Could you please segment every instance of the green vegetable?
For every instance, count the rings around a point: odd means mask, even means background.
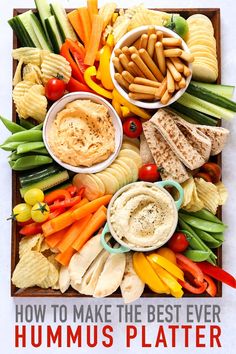
[[[189,30],[188,24],[186,20],[182,17],[178,15],[172,15],[171,20],[167,23],[166,27],[169,28],[174,31],[180,36],[183,38],[185,38]]]
[[[21,126],[9,120],[4,118],[1,116],[0,115],[0,119],[5,126],[10,132],[14,134],[15,133],[23,131],[26,131],[24,130],[26,129]]]
[[[194,109],[186,107],[178,102],[174,102],[171,106],[172,107],[178,112],[188,116],[189,117],[199,124],[203,124],[212,126],[216,126],[217,124],[217,120],[206,115]]]
[[[196,250],[189,250],[191,249],[187,250],[184,253],[185,256],[195,262],[201,262],[207,260],[208,260],[209,256],[210,255],[208,251]]]
[[[10,142],[6,143],[6,141],[4,144],[0,145],[0,148],[6,151],[13,151],[17,149],[17,147],[23,143],[23,141],[13,141],[15,142]]]
[[[40,149],[36,149],[32,152],[39,154],[45,155],[49,155],[49,154],[46,148],[42,148]]]
[[[43,126],[43,122],[41,123],[36,125],[31,128],[30,130],[41,130]]]
[[[26,187],[38,182],[39,182],[44,179],[55,175],[63,171],[64,171],[64,169],[58,165],[54,164],[50,166],[45,166],[44,168],[40,167],[42,168],[32,171],[28,171],[23,174],[21,174],[19,178],[21,187]]]
[[[225,108],[234,112],[236,112],[236,103],[218,94],[212,92],[205,88],[201,88],[190,83],[187,89],[187,92],[195,97],[197,97],[204,100],[205,101],[210,102],[218,106]]]
[[[20,193],[23,199],[25,192],[32,188],[38,188],[44,191],[60,184],[69,179],[69,175],[67,171],[65,170],[56,174],[46,178],[38,182],[32,184],[20,189]]]
[[[214,240],[214,242],[207,242],[207,245],[212,249],[218,248],[222,245],[223,241],[220,241]]]
[[[223,224],[221,220],[216,217],[216,216],[206,209],[202,209],[196,212],[189,212],[182,209],[181,210],[180,212],[185,214],[189,215],[205,220],[210,221],[216,223]]]
[[[215,117],[219,119],[223,118],[226,119],[231,119],[235,116],[235,112],[232,112],[231,110],[223,108],[207,101],[205,101],[197,97],[195,97],[186,92],[179,98],[178,103],[179,103],[185,106],[196,110],[209,115]]]
[[[33,152],[34,150],[44,148],[45,146],[43,142],[28,142],[23,144],[22,144],[17,147],[17,154],[23,154],[29,152]]]
[[[45,19],[45,24],[47,29],[47,33],[49,34],[53,48],[55,53],[60,53],[60,49],[63,43],[61,37],[56,21],[55,16],[51,16]]]
[[[191,226],[204,231],[211,232],[219,233],[224,231],[226,227],[224,224],[221,224],[212,222],[197,218],[191,215],[183,214],[179,213],[179,215],[185,222]]]
[[[224,240],[224,234],[222,233],[212,233],[211,235],[217,240],[223,242]]]
[[[193,227],[194,232],[198,235],[201,239],[202,240],[207,243],[207,245],[211,248],[216,248],[220,246],[222,244],[219,241],[215,240],[213,236],[210,234],[204,231]]]
[[[30,129],[35,127],[35,125],[31,122],[28,120],[21,118],[20,119],[20,125],[26,129]]]
[[[212,92],[227,98],[230,99],[232,99],[235,87],[233,86],[225,85],[213,84],[198,82],[191,80],[191,84],[192,84],[195,86],[202,88],[204,88]]]
[[[31,155],[23,157],[22,157],[15,161],[14,166],[13,164],[12,169],[18,171],[22,171],[32,169],[39,166],[52,163],[53,161],[50,157],[42,155]]]
[[[26,29],[22,21],[19,17],[20,16],[16,16],[14,17],[8,21],[9,25],[11,26],[18,38],[22,46],[29,47],[36,47],[36,45],[33,41],[30,35]]]
[[[43,140],[42,135],[42,131],[36,130],[27,130],[29,131],[24,131],[16,133],[7,138],[4,144],[12,142],[30,142],[41,141]]]
[[[69,38],[73,40],[77,40],[77,38],[72,26],[71,25],[67,17],[66,13],[64,9],[60,3],[56,1],[53,1],[50,5],[51,11],[54,16],[55,16],[56,22],[60,32],[63,42],[64,42],[66,38]]]

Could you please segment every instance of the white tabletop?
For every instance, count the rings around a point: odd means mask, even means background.
[[[26,349],[14,349],[15,304],[33,304],[46,304],[48,310],[46,320],[43,326],[44,330],[47,324],[53,324],[51,306],[53,304],[68,304],[68,312],[75,305],[81,305],[112,304],[114,346],[105,350],[101,343],[95,348],[89,348],[84,344],[82,349],[74,347],[67,348],[63,345],[63,349],[47,348],[48,352],[52,353],[56,351],[64,354],[69,353],[77,353],[80,349],[80,353],[115,353],[119,351],[123,353],[131,351],[125,348],[124,333],[125,324],[118,324],[116,304],[122,304],[122,300],[116,299],[107,299],[97,300],[88,298],[60,299],[39,298],[35,299],[14,299],[10,297],[10,264],[11,224],[5,220],[11,214],[11,172],[7,162],[7,153],[0,150],[0,181],[1,189],[0,198],[1,222],[0,255],[0,351],[5,354],[20,353],[31,353],[36,352],[40,354],[45,353],[46,344],[37,349],[31,347],[29,342]],[[177,348],[171,350],[171,345],[167,348],[142,348],[140,336],[132,343],[132,353],[148,352],[153,353],[183,353],[191,351],[193,353],[226,353],[231,354],[235,353],[234,345],[236,329],[235,313],[236,307],[235,290],[223,285],[223,297],[216,299],[154,299],[142,299],[135,304],[142,304],[142,317],[145,325],[146,319],[146,306],[150,304],[156,305],[181,304],[183,309],[182,316],[188,304],[198,305],[203,304],[219,304],[221,308],[221,327],[222,333],[221,338],[222,348],[205,349],[203,348],[195,349],[194,345],[185,351],[182,344],[182,339],[177,341]],[[221,7],[222,83],[235,85],[236,61],[236,51],[235,40],[236,36],[235,23],[235,0],[229,0],[168,0],[170,1],[160,0],[156,2],[145,0],[146,7],[217,7]],[[235,167],[236,155],[236,121],[232,122],[224,122],[224,126],[230,129],[231,135],[223,154],[223,180],[229,191],[229,199],[223,210],[224,221],[229,226],[225,235],[226,240],[223,247],[223,267],[234,274],[236,267],[236,239],[235,235],[236,223],[236,199],[235,195],[236,183],[236,171]],[[34,0],[2,0],[0,6],[0,31],[1,35],[0,48],[0,86],[0,114],[11,119],[11,89],[12,67],[11,53],[12,43],[12,30],[6,21],[12,17],[13,8],[28,7],[34,7]],[[147,323],[147,340],[154,342],[158,323]],[[61,0],[63,6],[71,8],[85,5],[85,0]],[[119,7],[125,7],[140,3],[135,0],[117,1]],[[0,143],[8,136],[7,130],[1,125],[0,134]],[[68,323],[63,324],[63,328],[73,322],[69,318]],[[186,324],[185,318],[181,316],[182,324]],[[189,341],[194,344],[194,334]],[[100,6],[106,1],[99,1]],[[28,327],[35,323],[27,323]],[[58,321],[55,325],[62,324]],[[85,330],[85,323],[82,328]]]

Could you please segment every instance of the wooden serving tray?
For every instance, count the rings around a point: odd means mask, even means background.
[[[175,8],[173,9],[157,9],[165,12],[178,13],[185,18],[186,18],[194,14],[200,13],[206,15],[212,22],[214,28],[214,32],[216,40],[218,63],[218,69],[219,73],[217,83],[221,84],[221,49],[220,26],[220,8]],[[11,296],[14,297],[85,297],[85,295],[79,293],[70,287],[63,295],[59,290],[45,289],[35,287],[23,289],[19,289],[11,283]],[[19,259],[19,242],[20,238],[18,232],[18,227],[16,223],[12,221],[12,236],[11,259],[11,274],[12,274]],[[21,202],[21,199],[19,189],[20,187],[17,173],[13,171],[12,174],[12,204],[13,206]],[[167,295],[157,294],[153,292],[146,286],[142,297],[168,297]],[[222,247],[215,250],[218,258],[218,266],[222,267]],[[217,281],[217,292],[216,297],[222,297],[222,283]],[[14,103],[12,103],[12,119],[15,123],[18,118],[16,112]],[[222,156],[220,154],[212,158],[212,160],[222,166]],[[13,17],[30,9],[24,9],[18,8],[13,10]],[[186,293],[183,297],[210,297],[207,293],[201,295],[197,295]],[[18,48],[20,45],[15,34],[13,34],[13,49]],[[111,297],[121,297],[120,289],[111,295]],[[217,215],[221,220],[222,216],[222,210],[220,206]],[[13,60],[13,74],[15,71],[17,62]],[[73,9],[68,9],[67,12],[71,11]]]

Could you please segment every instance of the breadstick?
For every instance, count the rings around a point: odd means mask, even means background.
[[[181,46],[182,42],[180,38],[163,38],[162,40],[163,46],[174,47],[176,47]]]
[[[162,97],[167,89],[167,79],[165,76],[165,78],[162,82],[160,88],[159,86],[158,92],[156,96],[160,98]]]
[[[115,55],[116,55],[118,58],[121,53],[122,55],[122,50],[119,48],[118,48],[114,50]]]
[[[148,53],[145,49],[141,49],[140,48],[139,53],[141,57],[141,58],[150,70],[157,80],[161,82],[164,78],[164,77],[161,72],[158,68],[157,66]],[[151,79],[150,77],[147,78]]]
[[[123,54],[125,54],[129,61],[130,59],[130,52],[128,47],[126,46],[125,46],[121,49]]]
[[[151,58],[152,58],[154,53],[155,45],[157,39],[157,35],[155,34],[151,34],[148,39],[147,50],[147,51]]]
[[[112,60],[113,63],[116,70],[121,74],[123,70],[123,68],[118,57],[114,57]]]
[[[114,75],[114,76],[116,80],[119,84],[121,86],[127,90],[129,90],[129,83],[123,78],[121,74],[117,73]]]
[[[155,95],[146,94],[140,93],[129,93],[129,97],[134,100],[154,100],[156,99]]]
[[[161,71],[164,76],[166,75],[166,64],[162,42],[157,42],[155,45],[155,49],[157,61],[157,63]]]
[[[175,90],[178,91],[180,89],[179,84],[179,82],[175,81]]]
[[[166,105],[172,96],[172,94],[166,90],[164,94],[161,98],[161,103],[164,105]]]
[[[168,60],[166,61],[167,67],[170,71],[175,81],[180,81],[182,77],[182,75],[177,71],[175,67],[170,60]]]
[[[175,82],[173,77],[169,69],[167,71],[167,89],[169,93],[173,93],[175,90]]]
[[[191,71],[185,64],[184,66],[184,71],[183,72],[185,77],[187,77],[191,75]]]
[[[141,37],[140,43],[139,45],[139,49],[143,48],[146,49],[148,41],[148,36],[147,34],[143,34]]]
[[[177,48],[175,49],[168,49],[164,50],[164,53],[165,57],[177,57],[181,56],[182,52],[182,50]]]
[[[134,80],[133,74],[132,76],[131,73],[128,71],[123,71],[122,74],[122,76],[129,84],[133,82]]]
[[[139,49],[140,41],[141,41],[141,37],[140,37],[131,45],[133,46],[137,49]]]
[[[139,77],[135,77],[133,82],[136,84],[144,85],[149,86],[155,87],[158,88],[162,85],[161,84],[160,82],[150,80],[145,78]]]
[[[157,37],[157,41],[162,41],[163,37],[163,32],[158,30],[156,33]]]
[[[138,54],[138,51],[136,47],[135,46],[131,46],[130,48],[129,46],[129,54],[131,55],[135,53]]]
[[[139,68],[143,73],[145,77],[149,79],[155,81],[159,81],[156,78],[145,63],[144,62],[139,55],[133,53],[131,57],[134,62]],[[146,49],[142,49],[140,50],[144,50]]]
[[[190,63],[194,61],[194,56],[190,53],[188,53],[182,50],[180,56],[180,58],[184,60],[185,61]]]
[[[145,78],[145,76],[141,70],[139,68],[134,62],[130,62],[128,65],[128,69],[130,70],[128,70],[135,78],[136,76]]]
[[[186,81],[184,77],[182,77],[180,81],[178,83],[180,89],[187,87],[186,86]]]
[[[149,86],[142,85],[136,84],[131,84],[129,85],[129,89],[131,92],[138,93],[156,95],[157,91],[157,88],[156,88]]]
[[[182,61],[177,57],[171,57],[170,59],[172,63],[173,63],[177,70],[178,71],[182,73],[184,70],[184,65]]]
[[[148,36],[150,36],[152,34],[156,34],[155,26],[149,26],[148,31]]]
[[[121,64],[122,64],[123,68],[128,71],[128,68],[129,60],[126,55],[122,53],[122,54],[119,55],[119,59]]]

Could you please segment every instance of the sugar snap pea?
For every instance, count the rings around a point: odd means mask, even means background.
[[[41,123],[35,126],[30,129],[31,131],[34,130],[41,130],[43,126],[43,123]]]
[[[186,250],[184,253],[185,256],[195,262],[200,262],[204,261],[208,259],[210,254],[209,253],[208,251],[198,250],[194,250],[188,249],[190,250]]]
[[[20,119],[20,125],[26,129],[29,130],[27,129],[31,129],[36,126],[31,122],[28,120],[21,118]]]
[[[200,219],[207,220],[205,221],[210,221],[216,223],[222,224],[222,221],[209,211],[206,209],[202,209],[196,212],[188,212],[182,209],[181,208],[181,213],[182,213],[196,217]]]
[[[49,155],[49,154],[46,148],[44,147],[45,148],[36,149],[35,148],[34,153],[45,155]]]
[[[22,157],[17,160],[12,167],[12,169],[18,171],[22,171],[31,169],[44,165],[52,163],[53,161],[50,157],[42,155],[30,155],[28,156]]]
[[[29,142],[22,144],[17,147],[17,154],[22,154],[32,151],[32,152],[36,149],[40,149],[45,147],[44,143],[40,141],[39,142],[35,141],[37,142]]]
[[[6,139],[5,144],[11,142],[15,142],[19,141],[24,142],[37,141],[41,141],[43,140],[42,135],[42,131],[34,130],[28,130],[20,132],[19,132],[12,135]]]
[[[214,242],[207,242],[207,245],[212,249],[218,248],[222,245],[223,241],[214,240]]]
[[[212,234],[212,238],[213,236],[216,240],[221,241],[223,242],[224,240],[224,234],[222,233],[212,233],[211,236]]]
[[[218,241],[214,239],[214,237],[210,234],[202,230],[192,227],[192,228],[197,235],[205,242],[209,243],[210,244],[217,245],[218,243]]]
[[[6,151],[13,151],[17,149],[17,147],[23,143],[22,141],[15,141],[13,142],[5,143],[1,145],[0,144],[0,148]]]
[[[9,120],[1,116],[0,115],[0,119],[5,126],[10,132],[14,134],[15,133],[23,131],[25,131],[25,128],[24,128],[16,123]]]
[[[215,223],[213,222],[197,218],[191,215],[190,215],[179,213],[179,214],[184,221],[191,226],[204,231],[208,232],[212,232],[219,233],[224,231],[226,227],[224,224]]]

